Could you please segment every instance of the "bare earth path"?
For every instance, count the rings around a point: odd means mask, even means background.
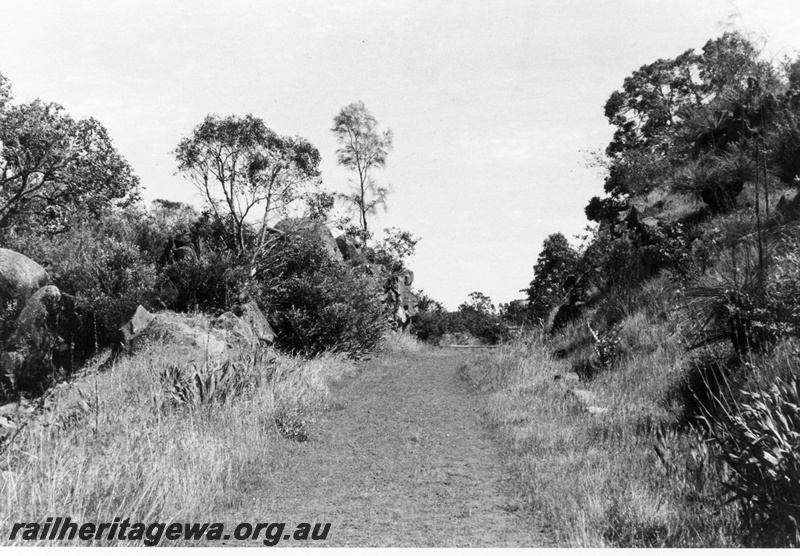
[[[251,502],[234,512],[238,521],[287,523],[287,533],[299,522],[331,522],[327,542],[307,541],[304,546],[540,546],[547,542],[534,523],[519,511],[504,482],[498,447],[480,423],[473,394],[457,372],[468,355],[440,351],[406,358],[370,361],[359,376],[333,388],[338,407],[320,416],[310,428],[311,441],[292,444],[274,464],[267,463],[264,476],[242,491],[252,495]],[[279,546],[295,546],[302,543],[286,539]],[[261,545],[259,541],[248,541],[247,546]]]

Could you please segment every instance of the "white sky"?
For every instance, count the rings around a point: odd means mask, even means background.
[[[613,133],[602,114],[605,101],[632,71],[659,58],[670,58],[723,33],[722,24],[738,9],[745,29],[768,36],[767,49],[778,56],[800,50],[800,4],[795,0],[574,1],[285,1],[5,1],[0,8],[0,72],[12,82],[17,102],[39,98],[60,103],[75,117],[93,116],[104,124],[143,182],[145,199],[165,198],[201,204],[191,184],[173,175],[175,164],[171,151],[209,113],[259,116],[277,133],[303,136],[317,146],[323,157],[323,182],[328,189],[344,190],[347,174],[335,165],[336,144],[329,127],[340,108],[361,98],[383,127],[394,130],[396,146],[378,180],[393,187],[388,211],[372,225],[376,230],[395,225],[422,237],[410,266],[416,271],[416,286],[454,310],[473,291],[482,291],[497,303],[523,297],[542,241],[549,233],[579,234],[586,225],[583,209],[591,196],[602,193],[602,178],[582,166],[587,148],[603,148]]]

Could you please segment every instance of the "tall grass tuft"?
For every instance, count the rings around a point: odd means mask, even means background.
[[[399,331],[389,331],[385,332],[379,345],[379,350],[384,353],[391,354],[400,354],[423,353],[430,350],[429,346],[408,332]]]

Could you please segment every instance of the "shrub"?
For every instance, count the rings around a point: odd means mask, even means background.
[[[412,332],[419,340],[430,343],[436,343],[446,332],[444,325],[445,316],[445,311],[422,311],[413,317]]]
[[[209,311],[226,310],[236,303],[247,288],[249,278],[245,260],[229,251],[207,253],[196,259],[183,259],[167,265],[163,270],[163,278],[161,282],[170,293],[163,296],[168,306],[177,311],[202,310]]]
[[[280,348],[309,355],[316,355],[328,350],[345,352],[355,355],[369,351],[376,345],[388,327],[389,317],[387,306],[382,303],[382,290],[379,278],[368,274],[362,269],[357,269],[332,261],[322,247],[299,237],[286,237],[260,262],[256,271],[258,296],[263,306],[269,308],[272,324],[277,335],[276,345]]]
[[[98,335],[97,342],[104,343],[111,340],[113,332],[127,320],[138,305],[153,306],[158,299],[156,266],[146,261],[132,240],[124,218],[119,215],[111,214],[95,222],[85,222],[72,227],[65,233],[53,236],[35,234],[19,235],[7,235],[6,244],[9,248],[20,252],[43,265],[61,291],[75,297],[79,309],[93,315]]]
[[[507,340],[509,335],[508,327],[498,315],[478,311],[470,307],[463,307],[458,311],[453,312],[441,311],[428,311],[419,313],[415,318],[412,331],[418,339],[431,343],[437,343],[444,335],[460,336],[462,340],[476,339],[490,345],[498,344]]]
[[[457,320],[460,320],[464,329],[471,335],[491,345],[502,343],[508,339],[508,328],[497,315],[480,311],[470,308],[461,308],[457,314]]]
[[[615,326],[605,332],[598,334],[587,321],[587,326],[594,340],[594,351],[600,366],[605,368],[611,367],[614,363],[621,355],[621,349],[620,326]]]

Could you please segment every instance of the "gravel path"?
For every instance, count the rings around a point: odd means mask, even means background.
[[[404,359],[378,359],[368,363],[359,376],[335,387],[336,408],[319,417],[310,429],[311,441],[293,444],[250,490],[253,500],[235,512],[239,521],[287,522],[287,531],[302,522],[331,522],[327,542],[305,541],[303,546],[540,546],[546,542],[530,517],[519,511],[519,503],[507,496],[510,490],[504,482],[498,447],[480,423],[473,396],[465,382],[458,377],[458,369],[469,355],[440,351]],[[286,539],[279,546],[296,546],[302,543]]]

